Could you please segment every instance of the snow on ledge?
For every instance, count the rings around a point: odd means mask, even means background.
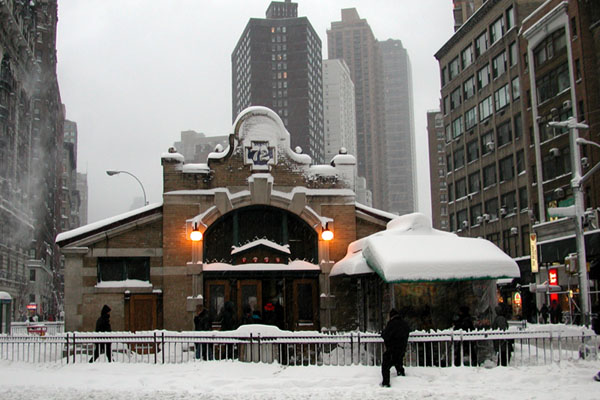
[[[263,239],[254,240],[239,247],[233,246],[232,247],[231,255],[236,254],[259,245],[264,245],[266,246],[287,254],[291,254],[289,248],[289,244],[281,245],[272,241],[263,238]]]
[[[184,163],[185,158],[184,157],[182,154],[175,152],[176,153],[172,153],[166,152],[168,153],[163,153],[161,154],[161,158],[162,160],[166,160],[175,161],[180,163]]]
[[[117,281],[103,281],[99,282],[94,286],[97,288],[125,288],[129,287],[131,288],[135,287],[140,288],[151,288],[152,284],[148,281],[137,280],[133,279],[127,279],[129,280]]]

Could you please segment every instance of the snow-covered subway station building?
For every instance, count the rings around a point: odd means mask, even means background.
[[[358,204],[355,200],[354,186],[356,161],[353,155],[338,154],[326,165],[311,165],[311,157],[290,148],[290,137],[278,115],[265,107],[251,107],[242,112],[235,121],[227,149],[218,148],[209,155],[206,164],[189,164],[174,148],[162,155],[163,177],[163,202],[59,234],[56,241],[65,257],[65,318],[67,331],[88,331],[94,329],[96,319],[104,303],[112,308],[111,319],[113,330],[191,330],[195,305],[202,302],[211,314],[214,329],[219,329],[220,315],[228,302],[240,323],[248,312],[285,330],[319,330],[323,328],[374,330],[381,328],[386,313],[392,307],[403,307],[414,300],[415,293],[436,292],[441,280],[469,286],[475,280],[491,287],[490,279],[519,276],[518,268],[512,260],[489,242],[479,239],[466,239],[433,230],[422,215],[399,217]],[[441,256],[431,263],[411,264],[426,274],[403,274],[401,260],[416,252],[398,244],[397,239],[418,241],[413,233],[435,240],[434,245],[455,253],[468,251],[472,256]],[[463,291],[459,295],[471,304],[482,301],[473,290],[468,300]],[[448,273],[449,260],[460,267],[454,273]]]

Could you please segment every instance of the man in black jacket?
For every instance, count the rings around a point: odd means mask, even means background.
[[[96,332],[111,332],[110,317],[111,308],[107,305],[104,305],[101,311],[101,314],[96,323]],[[111,343],[96,343],[93,357],[88,361],[91,363],[95,361],[99,357],[100,353],[105,353],[109,362],[111,362]]]
[[[210,331],[212,326],[209,315],[208,311],[204,308],[203,304],[196,304],[196,314],[194,318],[194,327],[195,331]],[[212,357],[212,346],[206,343],[202,344],[197,342],[195,345],[195,351],[196,359],[201,359],[206,360]]]
[[[409,326],[404,320],[396,309],[392,309],[389,313],[389,320],[382,334],[386,350],[383,354],[382,367],[382,378],[383,376],[382,386],[390,387],[390,369],[394,365],[398,375],[405,376],[405,371],[403,365],[403,359],[406,351],[410,330]]]

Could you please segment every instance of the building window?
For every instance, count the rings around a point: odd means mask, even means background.
[[[463,127],[462,116],[457,117],[452,123],[452,130],[453,138],[457,138],[461,136],[463,133]]]
[[[453,110],[458,107],[461,103],[461,95],[460,91],[461,91],[460,87],[458,88],[457,88],[451,93],[450,98],[450,106],[451,110]]]
[[[515,139],[520,138],[522,135],[522,120],[520,112],[519,114],[516,114],[514,118],[514,133]]]
[[[459,73],[459,60],[457,56],[456,58],[451,61],[449,65],[449,79],[451,80],[455,78]]]
[[[515,191],[511,191],[501,196],[501,202],[502,208],[504,208],[508,214],[514,213],[517,210],[516,193]]]
[[[541,43],[534,49],[533,53],[536,66],[540,66],[566,48],[566,41],[565,30],[562,28],[550,35]]]
[[[506,29],[507,31],[516,25],[515,24],[514,9],[512,6],[508,8],[506,12]]]
[[[482,155],[484,155],[492,152],[494,149],[495,144],[494,143],[494,135],[493,131],[489,131],[481,135],[481,151]]]
[[[479,152],[478,143],[476,139],[467,143],[467,162],[471,162],[477,160],[479,156]]]
[[[450,109],[450,98],[449,96],[445,96],[444,98],[443,105],[443,111],[444,115],[447,115],[449,113]]]
[[[476,57],[478,57],[482,55],[485,51],[487,51],[488,46],[487,37],[487,32],[483,32],[480,36],[478,36],[475,42],[475,53]]]
[[[517,77],[513,79],[511,84],[512,90],[512,95],[513,101],[519,99],[520,97],[520,84],[519,77]]]
[[[111,281],[120,281],[131,280],[150,281],[150,263],[148,257],[99,257],[97,264],[98,282]]]
[[[497,136],[497,141],[498,147],[499,147],[511,142],[512,140],[511,124],[510,120],[500,125],[496,128]]]
[[[516,155],[517,165],[517,174],[520,174],[526,171],[525,159],[524,152],[523,150],[519,150]]]
[[[458,228],[460,229],[464,229],[468,228],[469,224],[468,223],[468,216],[467,211],[468,210],[464,209],[457,212],[457,223],[459,224]]]
[[[495,79],[505,73],[507,69],[507,65],[506,54],[503,50],[500,54],[493,58],[492,63],[492,74],[494,79]]]
[[[466,182],[465,178],[463,178],[457,181],[456,182],[456,198],[459,199],[463,198],[463,197],[467,196],[467,191]]]
[[[483,180],[484,188],[488,188],[496,183],[496,171],[495,164],[491,164],[483,168]]]
[[[34,269],[30,269],[30,275],[29,280],[33,282],[36,281],[36,270]]]
[[[477,114],[476,107],[474,107],[470,109],[465,113],[465,129],[468,130],[475,126],[477,122]]]
[[[453,189],[454,187],[452,183],[449,183],[448,186],[448,198],[449,202],[453,202],[454,200],[454,193]]]
[[[490,68],[488,63],[484,67],[479,70],[478,71],[477,75],[478,85],[478,89],[480,90],[488,85],[490,81]]]
[[[470,78],[466,80],[463,84],[463,92],[464,100],[466,100],[472,97],[475,93],[475,78],[476,77],[472,76]]]
[[[478,219],[482,214],[482,206],[481,204],[478,204],[471,206],[470,211],[471,224],[473,225],[477,224]]]
[[[493,111],[492,100],[491,96],[489,96],[479,103],[479,116],[480,122],[483,121],[492,115]]]
[[[519,204],[520,210],[524,210],[528,208],[528,200],[527,187],[523,187],[519,188]]]
[[[513,156],[511,155],[509,156],[504,158],[499,161],[500,181],[503,182],[511,180],[514,176]]]
[[[446,66],[442,68],[441,73],[441,84],[443,88],[449,81],[448,74],[448,69]]]
[[[458,147],[454,152],[454,158],[453,156],[454,164],[454,169],[457,169],[463,167],[465,159],[464,158],[464,148],[462,147]]]
[[[496,91],[494,93],[495,106],[495,110],[498,111],[505,107],[510,103],[509,85],[507,84],[502,87]]]
[[[512,42],[509,47],[509,59],[510,65],[511,67],[516,65],[518,61],[518,47],[517,42]]]
[[[542,161],[543,171],[543,177],[544,181],[552,179],[570,173],[571,171],[570,154],[569,147],[562,147],[564,148],[557,149],[557,153],[551,154],[544,156]]]
[[[499,17],[490,27],[490,43],[493,44],[496,42],[503,36],[504,32],[504,21],[503,17]]]
[[[494,220],[498,218],[498,201],[496,197],[485,202],[485,212],[490,215],[490,219]]]
[[[480,190],[480,176],[479,172],[476,172],[469,175],[469,192],[470,194],[479,192]]]
[[[36,295],[34,294],[29,294],[29,303],[31,304],[35,304],[36,302]]]
[[[568,64],[564,63],[536,81],[537,87],[538,103],[540,104],[549,99],[562,92],[570,87],[570,82],[568,68]]]
[[[473,62],[473,52],[472,45],[469,45],[468,47],[464,49],[461,53],[462,67],[464,69],[471,65]]]

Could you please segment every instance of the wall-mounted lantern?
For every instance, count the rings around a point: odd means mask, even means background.
[[[329,224],[327,221],[325,228],[322,230],[321,235],[322,240],[326,241],[330,241],[334,238],[334,234],[333,233],[329,228]]]

